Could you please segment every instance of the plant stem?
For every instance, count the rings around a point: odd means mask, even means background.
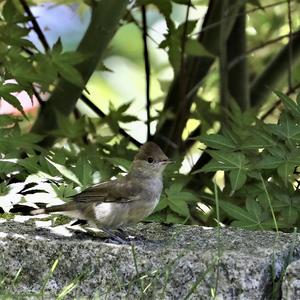
[[[151,115],[150,111],[151,107],[150,94],[150,73],[151,75],[150,63],[148,47],[147,38],[147,22],[146,5],[142,5],[141,9],[142,11],[142,19],[143,45],[144,61],[145,67],[146,87],[146,102],[147,122],[147,140],[149,140],[151,136],[150,127],[151,119]]]

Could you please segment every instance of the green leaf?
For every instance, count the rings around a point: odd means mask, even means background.
[[[40,168],[40,167],[38,163],[38,156],[33,156],[23,159],[18,159],[17,161],[18,165],[22,166],[23,167],[30,173],[35,173],[39,172]]]
[[[8,194],[10,190],[9,184],[8,186],[5,182],[1,182],[0,185],[0,196],[4,196]]]
[[[294,121],[292,119],[286,112],[282,112],[280,117],[279,124],[275,125],[270,124],[269,127],[275,135],[276,135],[284,140],[287,140],[291,143],[296,143],[300,142],[300,126]]]
[[[277,168],[277,172],[278,174],[282,179],[286,187],[288,185],[288,181],[290,176],[292,175],[295,168],[295,164],[291,164],[291,163],[287,161],[283,163]]]
[[[238,170],[234,170],[230,171],[229,176],[230,181],[232,190],[231,196],[234,192],[239,189],[245,184],[247,179],[246,172],[242,169],[236,169]]]
[[[300,93],[298,93],[296,100],[297,104],[300,105]]]
[[[82,155],[81,155],[76,163],[76,165],[74,169],[73,170],[74,173],[77,177],[81,183],[81,186],[86,187],[88,187],[91,183],[92,185],[92,168],[87,158]]]
[[[248,212],[256,218],[258,222],[263,221],[261,220],[262,214],[262,207],[260,206],[258,202],[251,198],[248,198],[246,201],[246,207]]]
[[[69,169],[67,167],[60,164],[54,162],[46,158],[50,164],[51,164],[59,171],[61,175],[75,183],[80,186],[81,186],[81,182],[80,182],[75,174]]]
[[[20,135],[20,134],[12,136],[1,136],[0,134],[0,149],[4,152],[11,150],[9,151],[15,151],[16,149],[20,150],[23,149],[29,152],[33,152],[33,149],[40,151],[44,150],[39,146],[35,144],[41,141],[43,137],[39,135],[31,133],[26,133],[28,134]]]
[[[238,206],[231,203],[219,200],[219,202],[221,209],[225,212],[231,217],[240,221],[245,222],[252,224],[257,224],[257,220],[253,217],[254,216],[244,209]]]
[[[11,94],[11,93],[15,92],[19,92],[23,90],[24,89],[20,86],[16,84],[5,83],[7,84],[2,84],[0,87],[0,97],[1,97],[7,102],[17,109],[18,110],[26,117],[25,113],[21,104],[17,97]]]
[[[51,184],[51,186],[53,190],[57,196],[58,198],[63,199],[67,199],[79,193],[74,189],[74,187],[73,183],[67,184],[63,183],[65,184],[58,185],[54,184]]]
[[[217,162],[219,161],[211,160],[209,162],[200,169],[197,170],[192,173],[193,175],[196,174],[203,172],[205,173],[208,172],[215,172],[220,170],[224,170],[224,166],[223,163]],[[229,167],[228,169],[225,169],[226,172],[226,170],[230,170],[233,168]]]
[[[129,160],[118,157],[113,157],[109,158],[106,158],[106,160],[117,166],[121,166],[122,167],[127,171],[129,170],[131,165],[131,161]]]
[[[249,133],[251,134],[251,138],[247,137],[242,143],[240,147],[241,150],[258,150],[264,148],[277,147],[277,142],[273,137],[271,133],[265,131],[264,128],[264,123],[260,122],[253,128],[249,128]]]
[[[61,54],[61,52],[63,51],[63,47],[60,36],[54,44],[53,43],[52,52],[53,54],[57,55]]]
[[[188,35],[193,32],[197,24],[198,20],[189,20],[186,22],[184,22],[179,25],[176,31],[178,37],[181,42],[182,36],[185,30],[186,35]]]
[[[167,207],[168,207],[167,197],[166,196],[162,196],[157,206],[155,207],[154,211],[155,212],[153,213],[158,212],[166,208]]]
[[[0,115],[0,128],[3,127],[10,127],[10,126],[20,122],[23,120],[20,118],[15,117],[8,115]]]
[[[193,56],[200,56],[213,57],[215,56],[208,51],[206,49],[198,40],[193,39],[189,39],[186,41],[185,50],[186,54]]]
[[[7,159],[0,159],[0,173],[7,175],[20,169],[16,162],[11,161]]]
[[[60,112],[56,110],[56,118],[58,125],[58,129],[51,131],[52,134],[61,137],[66,137],[73,140],[73,139],[77,139],[81,137],[85,134],[85,116],[81,117],[75,121],[71,121],[70,117],[64,115]]]
[[[232,140],[222,135],[218,134],[211,134],[209,135],[201,135],[199,138],[201,142],[202,142],[209,147],[216,149],[235,149],[236,146],[235,145]]]
[[[181,199],[180,199],[173,197],[168,197],[168,204],[171,210],[175,212],[181,216],[189,217],[190,215],[189,209],[187,203]]]
[[[60,64],[75,65],[76,65],[84,61],[88,56],[83,54],[79,52],[66,52],[62,53],[57,57],[56,62],[59,62]]]
[[[281,215],[284,219],[284,221],[290,225],[294,225],[297,221],[298,220],[299,214],[296,208],[291,206],[285,208],[281,211]]]
[[[282,162],[282,160],[277,157],[271,156],[272,155],[267,155],[253,166],[257,169],[275,169],[279,167],[279,166]]]
[[[38,159],[41,169],[41,171],[54,177],[57,176],[61,175],[60,174],[56,168],[49,162],[50,158],[46,159],[45,156],[39,156],[39,161]]]
[[[281,100],[282,101],[285,108],[288,111],[294,116],[299,118],[300,116],[299,108],[296,102],[283,93],[279,91],[274,91],[274,92]]]
[[[240,152],[225,152],[216,150],[214,151],[206,151],[214,158],[214,162],[210,162],[204,166],[204,167],[200,170],[204,172],[208,172],[212,171],[212,167],[214,168],[218,168],[218,170],[223,170],[225,171],[238,169],[242,169],[246,168],[247,160],[244,154]]]
[[[236,220],[234,220],[230,225],[234,227],[240,228],[244,228],[250,230],[252,230],[260,228],[260,224],[248,222]]]
[[[78,87],[82,88],[84,87],[84,83],[82,75],[79,72],[76,68],[71,66],[65,65],[56,65],[58,69],[59,74],[66,80]]]
[[[169,224],[184,224],[184,223],[186,219],[186,218],[180,216],[175,213],[169,212],[168,213],[166,219],[166,223]]]
[[[136,116],[130,115],[123,115],[119,118],[119,122],[128,123],[136,121],[138,121],[138,118]]]
[[[130,107],[132,103],[132,101],[129,102],[121,105],[120,105],[117,110],[118,113],[121,114],[127,111]]]
[[[169,18],[170,15],[172,11],[172,5],[170,0],[139,0],[136,2],[140,5],[146,5],[151,4],[156,6],[159,10],[165,17]]]
[[[159,213],[153,213],[145,219],[143,220],[147,222],[166,223],[166,217],[165,215],[158,212]]]
[[[189,5],[190,1],[188,0],[172,0],[172,2],[179,4],[185,5]]]
[[[180,49],[177,43],[170,43],[169,45],[168,54],[170,63],[172,66],[174,70],[175,74],[177,74],[178,73],[180,69],[181,55]]]
[[[171,185],[167,190],[166,188],[166,194],[169,196],[173,195],[177,195],[182,190],[184,185],[180,182],[176,182],[172,184]]]
[[[264,10],[264,9],[259,0],[247,0],[247,2],[248,2],[254,6],[256,6],[263,10]]]

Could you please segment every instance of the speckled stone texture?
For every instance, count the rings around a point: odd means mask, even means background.
[[[299,300],[300,298],[300,260],[298,260],[293,262],[287,267],[282,286],[282,299],[285,300]]]
[[[140,224],[130,230],[137,238],[130,244],[121,245],[103,240],[84,233],[75,233],[70,237],[60,236],[51,232],[45,228],[36,228],[32,225],[12,222],[0,223],[0,295],[11,294],[25,298],[33,298],[44,289],[44,299],[55,299],[66,285],[74,282],[75,288],[66,296],[70,299],[77,297],[85,299],[211,299],[214,293],[218,299],[281,299],[281,280],[288,263],[300,257],[300,236],[295,234],[280,234],[276,239],[276,234],[271,232],[258,232],[235,229],[221,229],[219,239],[217,229],[194,226],[167,226],[156,224]],[[57,257],[59,261],[53,275],[49,272]],[[21,271],[17,280],[13,279],[21,267]]]

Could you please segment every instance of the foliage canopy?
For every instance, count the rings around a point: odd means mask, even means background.
[[[264,1],[264,7],[259,1],[183,0],[162,1],[152,0],[110,0],[109,6],[103,1],[51,1],[59,5],[76,5],[79,11],[89,11],[91,15],[89,26],[76,50],[66,52],[60,39],[51,47],[29,5],[40,4],[45,1],[1,1],[0,29],[0,97],[20,111],[21,116],[0,115],[0,192],[1,196],[16,193],[14,204],[28,202],[31,194],[52,193],[66,201],[79,190],[128,170],[135,149],[141,143],[124,129],[125,125],[139,120],[135,114],[129,113],[131,103],[126,102],[117,107],[111,103],[107,114],[89,96],[86,85],[94,71],[109,70],[102,62],[103,58],[115,54],[134,60],[127,52],[107,47],[117,30],[132,25],[139,29],[143,56],[142,63],[145,70],[145,102],[147,138],[156,141],[176,163],[167,170],[165,192],[155,212],[149,219],[169,223],[181,223],[215,225],[214,177],[220,189],[221,223],[251,228],[288,230],[300,224],[299,186],[297,182],[297,168],[300,159],[298,151],[300,139],[299,122],[300,117],[299,98],[292,100],[300,86],[299,59],[300,49],[299,18],[295,18],[300,1]],[[160,81],[164,96],[157,99],[151,99],[151,80],[162,66],[151,59],[151,51],[162,51],[168,59],[168,68],[174,73],[170,81]],[[25,112],[16,95],[21,90],[38,99],[40,107],[37,117]],[[166,29],[160,41],[155,41],[151,34],[150,14],[155,14],[155,18],[164,22]],[[188,172],[182,172],[181,163],[206,147],[206,151],[192,164]],[[97,114],[97,118],[88,117],[77,104],[79,99]],[[38,47],[28,39],[29,32],[35,32],[42,46]],[[36,175],[50,186],[50,190],[38,187]],[[175,9],[184,16],[180,23],[174,16]],[[18,182],[25,182],[25,187],[18,189]],[[151,129],[154,124],[156,128],[154,135]],[[274,52],[274,44],[279,50]]]

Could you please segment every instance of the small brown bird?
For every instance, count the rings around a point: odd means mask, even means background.
[[[75,196],[73,200],[65,204],[30,211],[32,215],[57,212],[84,220],[88,222],[90,226],[97,227],[105,231],[136,223],[142,220],[151,214],[158,203],[163,188],[162,173],[167,164],[171,162],[158,145],[152,142],[146,142],[139,150],[135,157],[130,170],[128,174],[121,178],[100,183],[87,189]]]

